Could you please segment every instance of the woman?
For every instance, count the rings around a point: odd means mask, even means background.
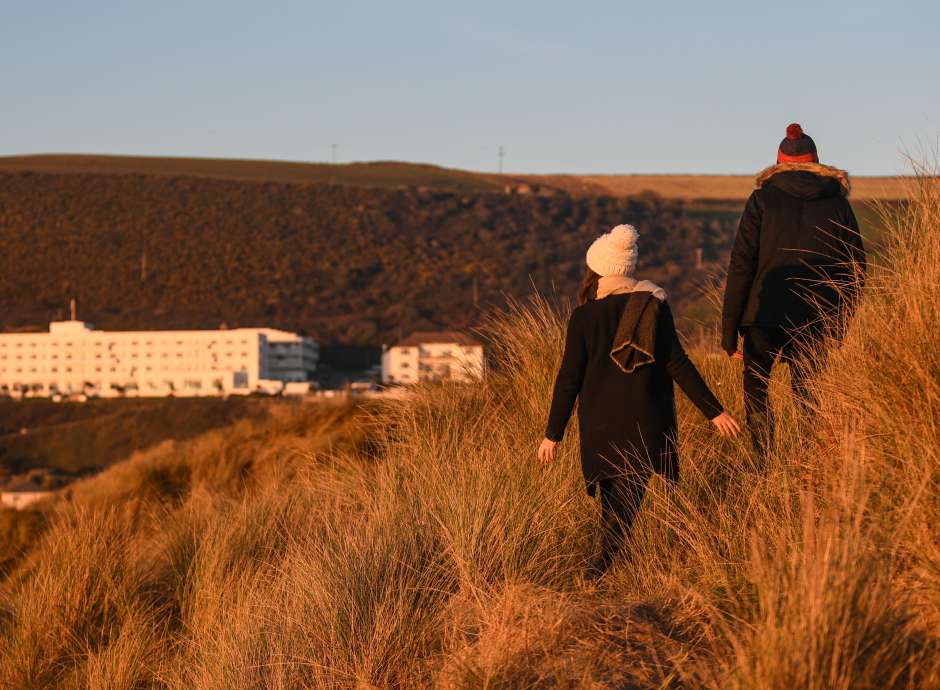
[[[579,295],[579,304],[569,320],[564,356],[556,380],[546,434],[537,454],[541,461],[551,462],[556,444],[561,441],[577,398],[580,402],[578,411],[582,468],[590,495],[599,490],[601,507],[600,548],[591,568],[597,575],[605,572],[630,529],[653,470],[671,481],[678,480],[677,429],[673,387],[673,380],[725,437],[739,432],[737,423],[723,409],[686,354],[678,338],[664,291],[649,281],[637,281],[633,276],[637,259],[637,231],[631,225],[621,225],[596,240],[586,253],[587,271]]]

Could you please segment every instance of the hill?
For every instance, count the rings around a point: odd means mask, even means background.
[[[193,328],[265,325],[310,333],[325,343],[377,344],[413,330],[473,327],[486,309],[504,306],[506,296],[523,297],[535,290],[573,296],[582,273],[584,250],[597,234],[625,220],[638,224],[644,237],[639,267],[647,278],[661,282],[681,309],[698,299],[696,283],[721,268],[734,231],[735,212],[687,211],[681,203],[655,198],[573,197],[565,193],[524,194],[408,187],[401,189],[293,182],[267,182],[131,173],[60,173],[0,171],[0,329],[43,329],[76,296],[81,317],[105,329]]]
[[[676,174],[646,175],[642,174],[628,175],[568,175],[528,176],[534,182],[538,182],[579,195],[586,194],[607,194],[617,196],[628,196],[646,193],[654,193],[665,198],[687,200],[715,200],[744,201],[754,188],[754,175],[688,175]],[[852,200],[868,202],[878,200],[889,201],[907,198],[911,182],[911,178],[880,176],[852,176]]]
[[[388,162],[339,165],[234,160],[61,155],[0,158],[0,329],[42,330],[76,296],[82,318],[108,329],[206,328],[268,325],[312,334],[324,343],[370,345],[393,341],[413,330],[474,327],[488,309],[504,307],[507,296],[520,299],[533,292],[573,296],[582,271],[584,249],[597,234],[620,222],[634,222],[643,233],[640,272],[665,286],[679,314],[700,321],[708,311],[699,286],[723,270],[749,178],[721,176],[496,176],[422,165]],[[877,234],[878,218],[867,203],[855,203],[868,238]],[[870,194],[880,182],[855,182]],[[903,183],[897,182],[884,193],[893,195]]]
[[[79,155],[34,155],[13,157],[0,157],[0,171],[69,174],[141,175],[171,177],[194,177],[242,181],[333,184],[372,188],[425,187],[458,191],[499,191],[505,184],[496,176],[443,168],[438,166],[389,161],[364,163],[336,164],[228,159]]]
[[[522,184],[536,185],[552,191],[564,191],[575,196],[633,196],[651,193],[667,199],[694,200],[744,200],[753,188],[754,175],[627,174],[579,175],[492,174],[450,169],[432,165],[385,161],[338,164],[253,160],[50,154],[42,155],[0,157],[0,171],[23,172],[122,174],[198,177],[246,181],[336,184],[374,188],[419,187],[456,191],[499,191]],[[861,201],[906,199],[911,178],[883,176],[853,176],[853,198]]]
[[[228,399],[208,398],[95,400],[84,403],[56,403],[41,399],[18,401],[0,398],[0,476],[19,473],[35,467],[49,468],[75,474],[93,472],[126,458],[134,451],[143,450],[166,440],[182,440],[195,437],[211,429],[228,426],[242,419],[265,420],[272,407],[284,402],[236,396]]]

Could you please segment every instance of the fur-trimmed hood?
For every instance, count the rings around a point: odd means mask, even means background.
[[[821,177],[834,179],[839,183],[842,196],[848,197],[851,189],[850,177],[846,171],[830,166],[812,162],[808,163],[780,163],[769,167],[760,172],[755,179],[755,188],[761,188],[774,176],[780,173],[797,172],[810,173]]]

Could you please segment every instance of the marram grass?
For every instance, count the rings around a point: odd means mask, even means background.
[[[620,559],[600,583],[583,578],[597,510],[582,488],[572,427],[555,463],[546,468],[534,462],[562,340],[565,308],[542,301],[517,306],[487,325],[495,363],[482,386],[427,386],[407,399],[362,407],[304,407],[264,425],[247,423],[137,455],[71,491],[71,498],[50,509],[48,528],[0,584],[0,686],[12,688],[541,688],[888,689],[940,687],[940,486],[940,196],[927,182],[914,189],[905,213],[889,219],[890,243],[866,285],[863,301],[843,346],[833,351],[817,384],[817,408],[809,420],[799,418],[788,397],[782,370],[772,384],[779,427],[767,461],[757,462],[744,439],[721,440],[680,396],[682,479],[675,489],[655,480],[637,522],[632,559]],[[703,350],[694,354],[721,399],[741,418],[738,364]]]

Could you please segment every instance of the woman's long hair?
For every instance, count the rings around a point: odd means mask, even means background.
[[[600,275],[595,272],[590,268],[586,268],[578,293],[578,306],[582,305],[591,300],[596,299]]]

